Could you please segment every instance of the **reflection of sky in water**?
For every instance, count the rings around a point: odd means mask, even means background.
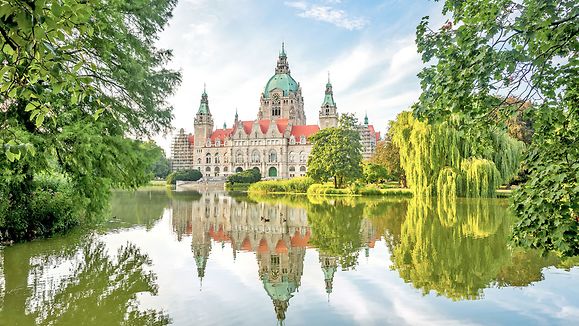
[[[317,250],[307,248],[301,286],[291,299],[285,323],[289,325],[318,324],[446,324],[502,324],[519,323],[532,324],[573,323],[579,315],[579,307],[576,302],[579,298],[579,267],[567,272],[554,268],[544,269],[545,280],[526,287],[485,288],[482,300],[453,301],[433,293],[424,297],[419,290],[401,280],[397,271],[390,270],[389,252],[384,241],[377,241],[366,258],[362,249],[355,270],[345,271],[338,270],[334,276],[333,291],[329,297],[325,292],[324,276],[319,263]],[[239,252],[234,260],[230,243],[213,243],[202,285],[199,280],[191,249],[191,237],[184,237],[179,243],[171,228],[170,211],[166,210],[163,218],[148,232],[140,228],[102,236],[112,248],[130,242],[134,243],[151,257],[159,286],[158,296],[144,296],[140,298],[144,308],[160,308],[167,311],[176,325],[189,324],[193,321],[197,324],[272,324],[276,322],[273,306],[259,278],[256,254],[251,252]]]

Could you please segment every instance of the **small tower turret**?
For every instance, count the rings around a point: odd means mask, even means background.
[[[336,127],[338,123],[338,119],[337,108],[336,104],[333,98],[333,94],[332,85],[330,81],[330,76],[328,72],[328,79],[325,92],[324,100],[321,106],[319,114],[320,128],[322,129],[332,127]]]
[[[213,131],[214,122],[211,114],[209,109],[208,98],[205,85],[204,84],[204,89],[202,94],[199,108],[194,120],[195,146],[200,147],[205,145],[206,141],[210,136]]]

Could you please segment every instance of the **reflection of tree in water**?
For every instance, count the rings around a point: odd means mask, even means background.
[[[148,231],[162,215],[164,208],[168,207],[169,203],[169,199],[166,191],[135,191],[134,192],[122,191],[115,192],[111,198],[110,206],[113,219],[111,227],[120,227],[124,228],[136,226],[145,226]]]
[[[391,249],[392,253],[393,268],[398,270],[402,278],[427,294],[432,291],[455,300],[480,298],[484,289],[492,285],[503,286],[528,286],[531,282],[543,280],[542,268],[556,264],[559,260],[553,257],[541,257],[537,252],[517,249],[512,250],[508,248],[508,239],[512,221],[506,207],[496,200],[482,199],[457,200],[443,201],[436,198],[414,198],[409,201],[406,217],[401,229],[401,241]]]
[[[13,291],[14,296],[8,296],[3,311],[6,315],[0,314],[0,324],[4,321],[9,321],[13,324],[28,324],[32,323],[44,325],[64,324],[69,325],[167,325],[170,320],[164,313],[153,310],[140,311],[138,307],[137,294],[144,293],[157,294],[154,274],[146,269],[151,263],[148,257],[132,244],[122,246],[113,258],[108,254],[104,243],[93,238],[89,238],[74,246],[74,255],[68,255],[70,248],[63,248],[64,255],[52,252],[47,253],[28,251],[29,257],[6,257],[14,253],[5,252],[5,259],[14,262],[19,259],[24,259],[23,263],[7,266],[6,277],[9,291]],[[21,287],[12,289],[10,285]],[[18,283],[11,280],[21,279]]]
[[[462,203],[451,202],[437,203],[436,199],[420,198],[412,198],[409,203],[406,219],[402,227],[402,241],[393,251],[393,267],[397,269],[404,280],[411,283],[426,294],[432,291],[455,300],[479,298],[484,288],[494,279],[500,267],[508,259],[507,240],[510,225],[506,211],[488,200],[469,200]]]
[[[364,204],[350,202],[346,199],[336,199],[331,202],[322,203],[310,205],[307,212],[308,222],[312,231],[312,237],[309,243],[319,249],[320,253],[329,256],[337,257],[342,269],[347,269],[356,265],[359,251],[362,245],[362,238],[360,229],[364,211]]]
[[[401,227],[405,218],[406,214],[408,200],[404,199],[391,199],[389,200],[375,200],[367,202],[364,211],[364,217],[370,220],[375,230],[378,235],[383,235],[387,246],[391,250],[401,242]]]

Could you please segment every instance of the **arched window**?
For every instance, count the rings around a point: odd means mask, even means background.
[[[290,144],[293,145],[295,144],[295,137],[292,135],[290,138]]]
[[[211,155],[212,154],[208,153],[206,155],[206,164],[210,164],[211,162]]]
[[[269,162],[277,162],[277,154],[275,150],[271,150],[273,151],[270,151],[269,156]]]
[[[226,154],[224,157],[224,163],[229,163],[229,155]]]
[[[306,162],[306,156],[305,152],[301,151],[303,152],[300,152],[299,161],[302,162]]]
[[[288,158],[289,156],[289,162],[294,162],[295,160],[295,154],[294,152],[290,152]]]
[[[295,167],[293,166],[292,165],[289,169],[290,172],[295,172]]]
[[[206,172],[211,172],[211,167],[207,166],[209,167],[206,167]]]
[[[306,144],[306,138],[305,136],[301,136],[300,139],[300,143],[302,144]]]
[[[217,147],[221,145],[221,142],[218,138],[215,142],[215,146],[217,146]]]
[[[219,155],[217,152],[214,157],[214,162],[218,164],[219,162],[220,164],[220,160]]]
[[[217,176],[219,176],[220,169],[219,167],[215,167],[214,171],[214,175]]]
[[[300,172],[306,172],[306,167],[304,166],[300,166]]]
[[[242,163],[243,161],[243,156],[241,152],[237,152],[236,157],[236,163]]]
[[[209,138],[206,143],[207,148],[208,147],[211,147],[211,141]]]
[[[242,172],[243,170],[243,168],[239,167],[238,166],[235,170],[236,173]]]
[[[258,150],[254,150],[252,153],[251,160],[251,162],[255,163],[259,163],[261,159],[260,156],[260,154]]]
[[[198,164],[201,164],[201,158],[198,158]]]
[[[224,172],[228,172],[228,168],[226,165],[223,169]]]

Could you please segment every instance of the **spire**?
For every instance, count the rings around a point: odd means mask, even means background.
[[[326,86],[326,88],[330,87],[331,88],[330,73],[328,70],[328,78]]]
[[[235,116],[235,121],[238,121],[238,112],[236,107]]]
[[[329,71],[328,73],[328,81],[326,85],[325,95],[323,103],[322,102],[322,107],[334,107],[336,106],[335,102],[333,98],[333,94],[332,85],[330,81],[329,75]]]
[[[364,123],[367,127],[369,123],[368,115],[367,117],[367,111],[365,114]]]
[[[285,50],[285,44],[283,41],[282,44],[281,50],[279,56],[281,57],[285,57],[287,56]]]
[[[224,121],[223,128],[223,129],[227,129],[226,121],[225,123]]]
[[[285,51],[285,46],[284,42],[282,42],[282,46],[277,63],[277,65],[275,71],[276,74],[290,74],[289,65],[287,59],[287,55]]]
[[[209,111],[208,96],[206,90],[206,85],[204,82],[204,87],[203,92],[201,98],[200,105],[197,114],[208,114],[211,112]]]

